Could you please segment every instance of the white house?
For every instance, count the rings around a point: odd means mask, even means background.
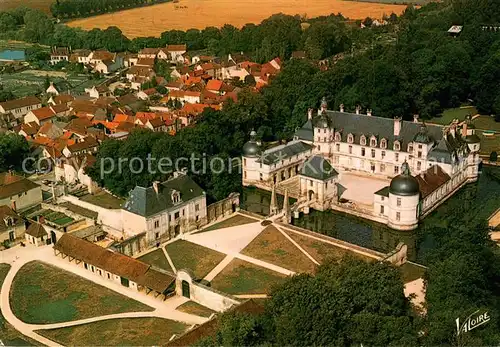
[[[24,221],[22,217],[11,209],[8,205],[2,205],[0,208],[0,243],[3,243],[4,241],[13,242],[20,239],[24,238],[25,231],[26,229]]]
[[[136,186],[131,192],[122,210],[122,216],[124,232],[129,235],[134,235],[145,232],[147,243],[153,245],[165,241],[178,235],[192,230],[206,222],[207,213],[205,192],[186,174],[177,171],[174,177],[162,183],[155,181],[152,187],[144,187]]]
[[[183,56],[185,52],[186,54],[187,48],[186,44],[182,44],[180,45],[167,45],[166,49],[170,57],[170,61],[174,63],[182,63],[184,62],[184,58]]]
[[[25,178],[6,172],[5,172],[0,174],[0,205],[7,205],[13,210],[17,212],[39,204],[42,202],[42,192],[39,185]]]
[[[36,222],[34,222],[26,229],[25,236],[27,242],[32,244],[38,247],[41,246],[46,245],[49,238],[48,234],[43,225],[40,224]]]
[[[0,113],[2,114],[11,113],[14,117],[19,118],[23,117],[25,115],[30,111],[38,109],[42,107],[42,103],[37,97],[33,96],[30,96],[22,98],[3,102],[0,103]]]

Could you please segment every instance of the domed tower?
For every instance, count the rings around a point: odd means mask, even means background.
[[[419,207],[420,193],[418,181],[411,175],[408,163],[406,161],[402,164],[401,171],[402,173],[391,180],[389,191],[389,206],[388,225],[392,228],[400,230],[411,230],[417,228],[419,217]]]
[[[329,155],[330,151],[330,145],[333,140],[333,129],[331,120],[327,113],[327,107],[326,98],[323,98],[322,100],[320,109],[318,111],[318,116],[313,119],[314,137],[314,142],[317,151],[324,154]]]
[[[479,156],[480,144],[480,138],[476,135],[475,131],[476,131],[474,124],[472,123],[472,119],[471,115],[467,115],[465,121],[462,126],[462,137],[466,142],[470,152],[469,152],[467,160],[468,164],[467,173],[469,182],[473,182],[477,181],[479,173],[479,166],[480,160]]]
[[[261,151],[261,147],[256,138],[257,133],[253,130],[250,134],[250,140],[244,144],[243,149],[242,161],[243,175],[243,186],[253,185],[252,181],[260,180],[260,175],[259,171],[260,165],[258,161],[260,158]]]

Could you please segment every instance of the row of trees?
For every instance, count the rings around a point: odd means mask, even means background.
[[[131,8],[148,5],[151,5],[169,1],[171,0],[56,0],[56,2],[51,5],[51,12],[54,17],[59,18],[64,18],[83,17],[121,10]]]
[[[87,31],[76,28],[71,28],[62,24],[54,24],[53,20],[41,11],[24,8],[19,8],[12,11],[0,12],[0,38],[23,40],[30,42],[56,46],[93,49],[107,49],[114,52],[127,51],[136,52],[145,47],[163,47],[169,44],[187,44],[189,50],[199,50],[206,49],[212,54],[219,55],[242,51],[252,55],[255,60],[263,62],[279,56],[288,59],[293,51],[304,49],[312,59],[324,58],[343,51],[350,47],[350,38],[352,29],[345,26],[342,16],[330,16],[311,20],[309,29],[303,30],[301,26],[302,20],[299,16],[275,15],[265,20],[260,25],[248,24],[239,29],[231,25],[225,25],[221,28],[209,27],[203,30],[191,29],[186,31],[174,30],[166,31],[159,37],[144,37],[131,40],[124,36],[118,28],[110,27],[104,30],[98,29]],[[88,1],[70,0],[79,3],[87,5]],[[59,3],[64,4],[69,1]]]

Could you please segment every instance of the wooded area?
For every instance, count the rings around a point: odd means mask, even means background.
[[[111,12],[142,6],[147,6],[167,2],[172,0],[95,0],[56,0],[51,6],[51,12],[54,17],[59,18],[71,18],[91,16]]]

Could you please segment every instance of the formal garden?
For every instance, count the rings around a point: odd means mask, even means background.
[[[170,265],[162,249],[157,249],[144,255],[137,259],[146,263],[159,268],[166,271],[173,272],[173,270]]]
[[[17,272],[12,285],[10,295],[10,300],[13,313],[23,322],[35,324],[45,324],[56,323],[118,313],[138,311],[152,311],[152,308],[78,276],[44,263],[35,261],[26,264]]]
[[[183,240],[179,240],[166,245],[166,250],[177,270],[186,269],[192,272],[196,279],[202,279],[225,258],[224,254],[208,248]]]

